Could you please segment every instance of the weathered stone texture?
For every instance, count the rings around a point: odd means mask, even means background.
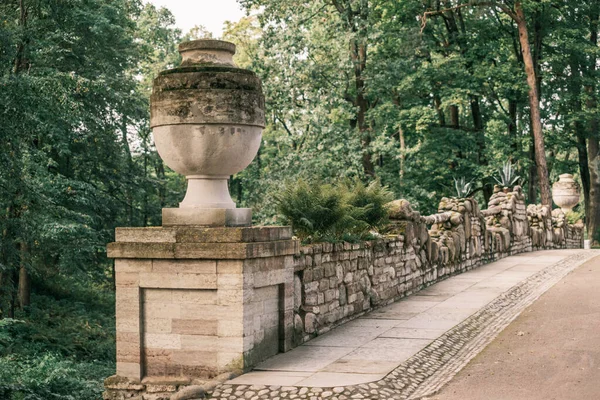
[[[118,242],[109,246],[109,255],[116,258],[117,313],[117,375],[130,383],[107,385],[106,399],[168,399],[196,378],[207,379],[223,372],[248,370],[266,358],[299,345],[369,311],[409,295],[445,278],[510,255],[541,249],[583,248],[583,223],[570,225],[560,210],[549,211],[546,207],[525,204],[521,188],[517,186],[512,192],[496,189],[485,211],[472,199],[442,198],[436,215],[422,216],[403,199],[390,204],[390,231],[379,239],[360,243],[320,243],[299,248],[289,228],[168,228],[118,229]],[[188,383],[148,385],[149,380],[189,379]]]
[[[496,189],[488,204],[488,209],[481,211],[475,199],[442,198],[436,215],[424,216],[413,210],[407,200],[396,200],[389,205],[391,222],[389,234],[379,240],[354,244],[316,244],[304,247],[294,257],[295,278],[298,282],[294,295],[301,298],[300,307],[293,309],[298,320],[295,327],[304,326],[303,342],[328,331],[334,327],[378,307],[402,298],[451,275],[463,272],[492,261],[511,255],[539,249],[583,247],[583,224],[569,225],[562,210],[555,210],[551,216],[545,206],[526,206],[521,188],[517,185],[512,192]]]
[[[205,228],[188,226],[179,228],[117,229],[118,242],[109,245],[109,253],[115,260],[117,293],[116,306],[117,328],[117,377],[130,383],[121,387],[107,385],[106,399],[136,398],[151,399],[168,398],[194,379],[209,379],[228,371],[242,371],[271,356],[291,348],[294,342],[294,293],[293,256],[298,246],[287,227],[255,228]],[[187,379],[187,383],[152,385],[143,383],[157,379],[164,383]]]

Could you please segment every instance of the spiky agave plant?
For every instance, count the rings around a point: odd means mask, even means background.
[[[520,176],[516,175],[516,171],[511,162],[508,161],[503,163],[503,167],[498,169],[499,178],[495,177],[494,178],[498,184],[504,187],[510,187],[514,185],[520,178]]]
[[[460,179],[453,178],[455,182],[455,187],[458,198],[465,198],[469,196],[472,192],[473,190],[473,180],[467,182],[465,177],[461,177]]]

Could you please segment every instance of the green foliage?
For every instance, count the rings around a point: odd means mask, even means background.
[[[385,204],[392,196],[406,198],[424,214],[434,212],[441,196],[452,196],[452,177],[469,176],[473,181],[454,182],[459,196],[481,187],[474,195],[483,203],[491,196],[495,166],[510,158],[500,171],[499,184],[510,187],[516,182],[515,165],[521,170],[535,197],[535,175],[525,174],[535,162],[532,158],[528,92],[515,24],[507,15],[487,7],[465,8],[431,16],[422,28],[422,15],[432,4],[419,0],[335,0],[240,0],[251,14],[226,26],[225,37],[238,45],[237,63],[261,76],[266,98],[266,126],[258,156],[248,168],[230,180],[231,192],[239,206],[252,206],[257,223],[277,223],[278,209],[304,240],[355,241],[386,224]],[[114,226],[159,225],[161,208],[178,204],[186,181],[165,167],[154,149],[149,124],[149,92],[156,73],[179,64],[178,41],[208,35],[200,26],[185,35],[174,27],[175,17],[166,9],[133,0],[6,1],[0,3],[0,305],[0,399],[97,398],[101,378],[114,364],[114,328],[111,285],[113,276],[104,246],[113,239]],[[590,41],[598,2],[573,1],[556,4],[546,1],[523,1],[534,49],[543,49],[537,64],[550,177],[582,166],[585,143],[598,136],[593,130],[598,114],[598,46]],[[21,267],[32,277],[32,305],[12,315]],[[286,179],[294,183],[277,196],[272,196]],[[297,180],[309,176],[319,184]],[[23,3],[28,13],[19,13]]]
[[[103,378],[114,372],[114,301],[112,265],[106,258],[106,243],[113,241],[115,225],[142,226],[160,223],[160,207],[177,204],[184,182],[165,167],[153,147],[149,126],[149,87],[157,71],[178,63],[177,44],[183,35],[173,27],[174,18],[168,10],[129,0],[49,1],[7,0],[0,3],[0,184],[0,345],[0,399],[99,399]],[[17,300],[20,271],[31,277],[31,306],[21,306]]]
[[[498,168],[498,177],[494,177],[497,183],[503,187],[512,187],[520,178],[520,176],[516,175],[516,171],[511,162],[508,161],[503,164],[502,168]]]
[[[594,234],[593,237],[593,242],[598,243],[600,243],[600,228],[598,228]],[[598,246],[594,246],[594,248],[598,248]]]
[[[387,221],[387,213],[384,205],[393,199],[392,194],[378,183],[374,182],[367,186],[359,182],[352,183],[346,182],[336,185],[317,183],[312,183],[302,180],[292,183],[288,183],[280,193],[275,196],[279,211],[287,222],[291,223],[296,235],[306,242],[333,241],[345,240],[350,241],[370,235],[369,230],[382,227]]]
[[[569,224],[574,224],[578,222],[579,221],[583,221],[585,217],[585,213],[583,210],[575,211],[573,210],[566,213],[566,218]]]
[[[62,400],[96,399],[101,397],[103,390],[102,380],[112,373],[112,367],[102,363],[95,362],[77,363],[52,354],[45,354],[38,356],[22,357],[18,356],[0,358],[0,398],[7,400],[47,400],[51,399]]]
[[[525,174],[535,162],[533,158],[527,84],[516,26],[509,16],[487,6],[474,6],[430,16],[421,30],[422,14],[432,8],[431,3],[419,0],[395,1],[317,1],[243,0],[243,4],[253,16],[229,25],[225,37],[237,43],[245,66],[257,72],[263,79],[267,105],[267,126],[260,157],[251,168],[233,178],[239,203],[255,208],[258,221],[274,222],[272,201],[257,195],[277,188],[283,179],[309,176],[331,182],[348,177],[366,179],[361,157],[365,148],[375,166],[375,176],[398,197],[407,198],[424,214],[435,211],[440,197],[453,195],[452,177],[469,176],[479,190],[473,194],[481,204],[492,195],[496,166],[509,158],[523,171],[523,184],[531,186],[535,198],[535,174]],[[538,27],[530,32],[531,43],[541,43],[543,62],[537,62],[550,174],[554,170],[574,171],[578,166],[577,139],[590,137],[589,124],[598,111],[597,106],[589,108],[585,85],[595,85],[600,70],[589,68],[590,62],[600,51],[590,40],[589,21],[597,4],[583,1],[562,2],[559,7],[547,2],[523,1],[528,26]],[[350,50],[356,41],[366,44],[363,49],[368,55],[362,73],[364,84],[363,93],[369,108],[365,120],[368,129],[359,132],[355,66]],[[352,12],[340,13],[347,6]]]
[[[0,319],[0,398],[10,400],[35,399],[44,400],[51,399],[72,400],[98,398],[103,390],[103,379],[114,373],[115,341],[114,316],[114,298],[111,292],[99,287],[86,287],[73,278],[52,277],[43,281],[35,281],[36,292],[33,296],[31,306],[17,314],[17,319]]]
[[[9,340],[0,336],[0,356],[15,354],[33,356],[45,353],[51,353],[80,360],[98,360],[110,363],[114,362],[115,352],[115,330],[113,313],[114,307],[114,298],[111,292],[101,288],[85,288],[74,279],[54,279],[52,285],[35,280],[36,290],[32,297],[32,306],[17,315],[21,320],[5,327],[4,333],[9,334]]]
[[[393,193],[387,188],[381,185],[379,181],[372,181],[370,184],[366,185],[359,181],[346,183],[347,198],[347,202],[350,207],[350,212],[353,219],[357,221],[362,221],[371,229],[377,229],[386,225],[388,221],[388,213],[385,205],[394,199]]]
[[[74,278],[49,285],[37,282],[37,286],[42,294],[34,294],[32,306],[17,315],[19,319],[0,319],[0,398],[8,400],[20,400],[24,399],[41,400],[53,399],[68,400],[99,398],[103,389],[102,380],[114,372],[115,340],[114,333],[114,321],[111,311],[114,307],[114,299],[109,291],[82,287]],[[63,289],[70,286],[75,287],[69,290]]]
[[[467,182],[465,177],[462,177],[459,179],[454,178],[455,186],[456,193],[458,198],[465,198],[470,196],[473,190],[473,181],[471,181]]]
[[[344,198],[344,194],[338,188],[331,185],[319,184],[310,184],[302,179],[292,184],[290,182],[276,197],[279,211],[289,223],[291,223],[295,232],[301,239],[311,241],[328,240],[339,237],[349,230],[353,230],[355,222],[349,214],[348,206]]]

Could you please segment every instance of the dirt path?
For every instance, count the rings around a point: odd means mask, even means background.
[[[433,400],[600,400],[600,256],[580,267],[554,286],[527,309],[445,387],[436,395],[426,398]]]

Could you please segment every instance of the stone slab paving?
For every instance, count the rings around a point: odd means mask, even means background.
[[[594,250],[549,250],[509,257],[440,282],[406,299],[382,308],[341,326],[287,353],[278,355],[262,363],[253,371],[227,382],[214,391],[212,397],[224,399],[315,399],[328,398],[341,400],[350,399],[417,399],[437,390],[450,379],[526,307],[573,269],[600,253]]]

